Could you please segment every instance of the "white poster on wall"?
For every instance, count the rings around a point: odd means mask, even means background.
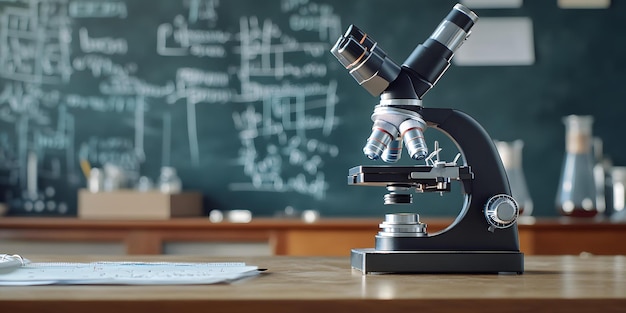
[[[535,61],[533,27],[532,20],[527,17],[496,17],[492,18],[481,18],[472,29],[470,36],[460,48],[457,52],[453,60],[456,65],[467,66],[496,66],[519,65],[532,65]]]
[[[605,9],[610,7],[611,1],[609,0],[559,0],[557,1],[559,8],[565,9]]]
[[[494,8],[519,8],[523,5],[523,0],[462,0],[461,3],[466,6],[473,9],[483,8],[487,9]]]

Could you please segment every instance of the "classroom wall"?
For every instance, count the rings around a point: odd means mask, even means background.
[[[155,182],[163,165],[176,168],[185,189],[203,192],[204,210],[250,209],[255,216],[272,216],[288,207],[298,210],[317,210],[324,216],[378,216],[388,211],[413,210],[427,215],[448,216],[458,214],[462,201],[457,187],[450,195],[416,195],[412,207],[385,207],[382,203],[384,188],[346,185],[347,170],[355,165],[380,164],[363,157],[361,150],[371,128],[370,115],[378,100],[359,87],[328,51],[350,23],[367,31],[395,61],[400,62],[420,43],[426,39],[456,2],[427,0],[367,1],[250,0],[156,1],[55,1],[0,1],[0,185],[2,198],[10,207],[10,215],[73,216],[77,211],[76,190],[88,184],[80,163],[99,168],[111,163],[122,168],[133,181],[144,175]],[[595,116],[594,133],[605,141],[604,150],[616,165],[626,165],[623,146],[624,122],[626,36],[622,31],[626,13],[626,3],[614,1],[609,9],[560,9],[555,1],[525,1],[520,9],[474,9],[480,17],[528,17],[532,20],[535,62],[531,65],[461,66],[454,64],[424,99],[424,106],[456,108],[477,119],[495,140],[524,140],[524,170],[537,216],[556,216],[554,201],[564,154],[564,126],[560,118],[570,114],[589,114]],[[445,151],[442,156],[451,159],[457,151],[447,137],[428,131],[426,136],[430,146],[435,139],[441,141]],[[405,155],[401,164],[412,164]]]

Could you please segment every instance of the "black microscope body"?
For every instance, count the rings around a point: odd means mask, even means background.
[[[349,170],[348,185],[385,186],[389,192],[384,199],[385,204],[405,204],[413,202],[411,191],[449,193],[452,180],[460,182],[464,200],[463,208],[450,226],[440,232],[429,234],[416,213],[387,214],[380,226],[381,230],[375,237],[375,247],[370,249],[353,249],[351,253],[351,266],[365,273],[498,273],[503,272],[524,273],[523,255],[519,250],[517,225],[518,207],[511,194],[506,173],[492,139],[478,122],[461,111],[445,108],[426,108],[422,106],[422,96],[433,87],[449,66],[454,53],[469,35],[471,28],[478,19],[478,15],[458,3],[428,39],[417,47],[400,67],[390,59],[377,43],[355,26],[351,26],[337,42],[331,51],[357,81],[374,96],[380,96],[380,103],[374,108],[372,132],[363,151],[370,158],[392,163],[399,159],[404,146],[413,160],[425,160],[426,165],[404,166],[357,166]],[[438,145],[430,155],[422,132],[428,127],[435,128],[449,136],[460,151],[462,165],[439,160]]]

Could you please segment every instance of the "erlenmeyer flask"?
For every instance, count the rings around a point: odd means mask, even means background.
[[[556,199],[556,207],[560,214],[565,216],[582,217],[593,217],[597,215],[598,211],[595,201],[596,197],[596,190],[593,172],[593,157],[591,148],[592,140],[592,131],[593,117],[587,116],[570,115],[563,118],[566,130],[566,152]]]
[[[496,146],[508,177],[512,197],[518,202],[520,215],[529,216],[531,215],[533,208],[533,202],[528,190],[522,164],[522,150],[524,144],[522,140],[516,140],[511,142],[501,141],[495,141]]]

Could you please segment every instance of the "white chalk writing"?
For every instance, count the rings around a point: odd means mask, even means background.
[[[316,199],[324,199],[329,187],[325,170],[330,160],[339,156],[339,148],[330,137],[340,121],[335,112],[337,83],[329,77],[328,61],[329,39],[340,34],[340,20],[330,5],[308,0],[281,0],[273,14],[279,14],[281,19],[251,14],[232,15],[220,0],[187,0],[172,3],[146,2],[151,6],[165,5],[159,16],[137,16],[137,3],[115,0],[16,0],[0,2],[0,179],[0,185],[17,187],[9,200],[23,212],[65,214],[72,210],[72,204],[62,197],[85,184],[79,163],[83,160],[95,166],[114,164],[137,176],[144,166],[187,164],[195,168],[202,164],[203,143],[211,134],[199,133],[198,121],[225,118],[218,116],[197,116],[208,107],[228,107],[233,115],[225,121],[231,124],[239,149],[225,153],[237,160],[231,166],[242,172],[237,181],[227,182],[231,192],[247,191],[293,193]],[[172,149],[186,144],[188,159],[172,158]],[[158,144],[160,155],[146,155],[145,146]],[[242,12],[254,11],[242,7]],[[187,139],[180,142],[181,133]]]

